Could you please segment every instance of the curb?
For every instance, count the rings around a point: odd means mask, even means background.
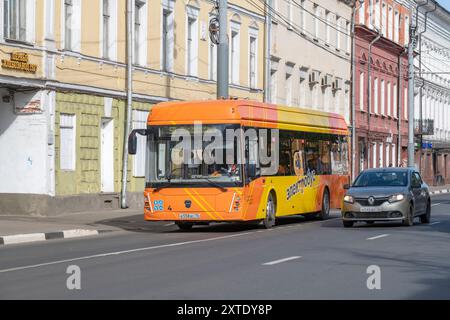
[[[98,230],[76,229],[72,229],[70,230],[66,230],[53,232],[41,233],[17,234],[16,235],[0,236],[0,245],[5,245],[26,243],[58,239],[64,239],[84,237],[97,235],[108,232],[110,232],[113,230]]]
[[[430,195],[445,194],[450,193],[450,189],[442,189],[440,190],[431,191],[430,194]]]

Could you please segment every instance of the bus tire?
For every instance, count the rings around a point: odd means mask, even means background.
[[[187,231],[191,230],[193,226],[193,223],[185,222],[177,222],[175,223],[180,230]]]
[[[265,229],[269,229],[273,227],[275,225],[276,209],[276,199],[273,192],[270,192],[267,200],[266,207],[266,216],[264,220],[262,222]]]
[[[321,220],[325,220],[329,217],[330,209],[330,195],[328,189],[329,188],[325,188],[322,199],[322,205],[321,210],[318,215],[318,218]]]

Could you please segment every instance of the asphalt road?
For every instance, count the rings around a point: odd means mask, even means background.
[[[124,231],[105,234],[97,237],[73,240],[57,240],[25,245],[13,245],[0,248],[0,299],[232,299],[450,299],[450,194],[432,197],[432,224],[422,225],[417,219],[414,227],[404,227],[392,223],[370,225],[360,224],[350,229],[344,229],[336,212],[328,221],[308,221],[301,217],[280,219],[278,226],[269,230],[240,225],[199,226],[188,232],[181,232],[173,225],[143,222],[140,216],[129,220],[119,219],[103,222],[124,227]],[[66,285],[69,275],[65,272],[71,264],[80,267],[81,290],[69,290]],[[368,290],[368,266],[379,266],[381,289]]]

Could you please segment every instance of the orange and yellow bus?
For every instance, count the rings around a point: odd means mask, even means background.
[[[349,164],[348,129],[344,118],[340,115],[292,107],[288,107],[244,100],[219,100],[211,101],[169,102],[161,103],[153,107],[148,117],[147,129],[133,130],[129,137],[129,154],[136,154],[137,135],[146,135],[146,187],[144,193],[144,216],[147,221],[173,221],[183,230],[191,229],[193,225],[215,222],[256,222],[267,228],[274,226],[276,217],[304,214],[324,219],[329,215],[330,208],[339,208],[344,194],[344,185],[349,183]],[[225,160],[213,162],[205,156],[209,147],[209,157]],[[265,163],[259,159],[264,154],[261,150],[265,150]],[[251,131],[257,134],[252,137],[245,135]],[[210,148],[214,141],[216,148]],[[227,134],[234,131],[233,137]],[[180,133],[186,135],[180,139]],[[182,161],[188,159],[197,161]]]

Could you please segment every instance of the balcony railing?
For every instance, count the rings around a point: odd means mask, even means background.
[[[434,119],[426,119],[418,120],[420,119],[415,119],[414,123],[414,127],[415,135],[434,135]]]

